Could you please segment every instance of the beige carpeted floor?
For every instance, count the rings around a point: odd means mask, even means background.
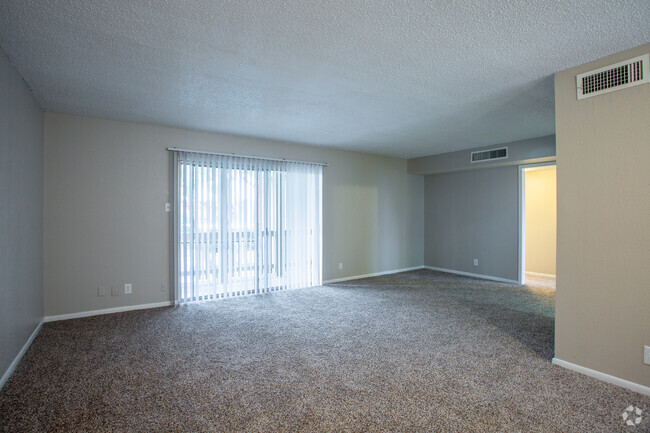
[[[323,287],[170,308],[121,313],[45,324],[0,395],[0,430],[16,432],[44,431],[97,432],[226,432],[324,431],[369,432],[633,432],[650,431],[650,398],[549,364],[553,354],[554,291],[482,281],[423,270]],[[625,428],[621,414],[630,404],[644,409],[640,425]]]
[[[556,288],[556,278],[543,277],[538,275],[534,275],[526,273],[525,276],[525,285],[533,288],[555,290]]]

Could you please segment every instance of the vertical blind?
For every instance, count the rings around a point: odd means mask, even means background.
[[[194,152],[174,151],[175,206],[174,223],[176,302],[184,302],[213,299],[312,286],[321,284],[321,226],[322,166],[318,164],[270,160]]]

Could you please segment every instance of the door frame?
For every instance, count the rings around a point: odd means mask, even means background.
[[[546,166],[557,166],[556,160],[547,162],[518,165],[518,229],[518,282],[520,285],[524,285],[525,275],[525,170],[530,168]]]

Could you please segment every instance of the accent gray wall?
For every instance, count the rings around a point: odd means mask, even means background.
[[[171,213],[165,213],[164,204],[170,201],[170,153],[165,149],[169,147],[323,162],[331,164],[323,170],[323,276],[325,280],[419,266],[423,265],[423,176],[406,174],[406,160],[330,149],[157,126],[47,113],[45,120],[45,315],[54,315],[117,307],[170,301],[170,291],[161,292],[161,283],[169,287]],[[133,283],[133,295],[124,295],[121,285],[126,282]],[[97,286],[107,287],[105,297],[97,297]],[[119,296],[111,297],[110,286],[121,287]],[[343,270],[338,269],[338,262],[344,262]]]
[[[4,374],[38,325],[43,317],[43,274],[42,270],[43,212],[43,112],[22,79],[15,71],[4,54],[0,51],[0,204],[0,282],[0,377]]]
[[[511,280],[518,280],[518,166],[508,166],[425,176],[424,189],[425,212],[424,231],[424,265],[429,266],[496,277]],[[479,267],[473,266],[473,258],[479,259]]]
[[[463,170],[536,163],[555,161],[556,155],[555,134],[541,137],[506,143],[501,143],[488,146],[410,159],[408,161],[408,172],[414,174],[429,175]],[[476,163],[470,163],[471,152],[508,146],[508,158],[503,160],[487,161]]]

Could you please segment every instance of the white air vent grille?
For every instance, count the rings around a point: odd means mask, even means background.
[[[491,149],[488,150],[471,152],[471,163],[499,160],[508,158],[508,147],[503,147],[499,148]]]
[[[577,98],[581,99],[650,82],[649,61],[650,56],[648,54],[582,74],[577,75],[576,79],[577,91]]]

